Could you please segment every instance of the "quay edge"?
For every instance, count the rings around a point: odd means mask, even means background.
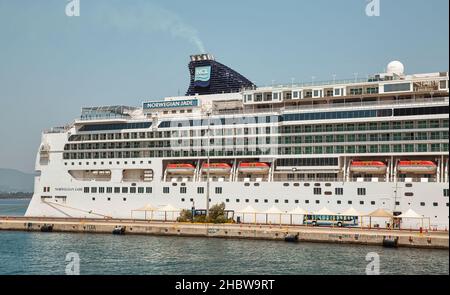
[[[236,224],[201,224],[166,222],[152,222],[125,220],[98,220],[86,219],[66,220],[47,218],[16,218],[6,217],[0,219],[0,231],[6,230],[15,231],[43,231],[44,226],[46,232],[51,224],[51,232],[58,232],[110,234],[118,227],[125,227],[125,234],[167,236],[220,238],[266,240],[283,241],[287,234],[298,234],[299,242],[337,243],[342,244],[376,245],[381,247],[385,238],[398,238],[398,247],[403,247],[429,249],[449,249],[449,232],[428,232],[422,233],[414,231],[383,230],[354,228],[318,228],[298,226],[262,225]]]

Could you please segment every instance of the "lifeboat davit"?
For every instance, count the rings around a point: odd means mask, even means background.
[[[243,173],[254,174],[266,174],[268,173],[270,169],[270,165],[266,163],[260,162],[255,162],[253,163],[240,163],[238,169],[239,167],[239,172]]]
[[[384,162],[380,161],[352,161],[351,165],[350,166],[350,171],[356,173],[379,174],[385,174],[387,170],[387,166]]]
[[[405,173],[424,174],[435,174],[437,170],[437,165],[432,161],[425,161],[415,160],[411,161],[410,160],[406,161],[399,161],[398,165],[398,169],[399,173]]]
[[[168,173],[175,174],[194,174],[196,168],[194,165],[190,164],[168,164],[166,170]]]
[[[203,173],[220,174],[230,174],[232,168],[230,164],[224,163],[213,163],[207,164],[209,163],[205,163],[202,165],[202,169]]]

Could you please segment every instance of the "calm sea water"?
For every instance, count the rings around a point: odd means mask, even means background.
[[[364,275],[367,263],[366,256],[370,251],[380,255],[380,270],[382,274],[449,274],[449,252],[440,250],[394,249],[385,249],[381,247],[356,246],[306,243],[292,244],[281,242],[188,238],[138,236],[124,236],[29,232],[0,232],[0,274],[65,274],[66,262],[66,255],[72,252],[79,253],[81,274],[217,274],[352,274]],[[9,215],[22,215],[25,211],[28,200],[0,200],[0,212],[5,208],[9,209]]]

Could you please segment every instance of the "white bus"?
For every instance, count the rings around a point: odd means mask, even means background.
[[[331,215],[305,215],[304,218],[304,224],[306,225],[319,226],[328,226],[347,227],[358,226],[359,220],[360,219],[356,216],[351,216]]]

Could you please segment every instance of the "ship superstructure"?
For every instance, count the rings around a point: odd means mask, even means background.
[[[191,76],[190,85],[185,96],[145,101],[140,107],[112,106],[83,108],[81,116],[68,126],[44,132],[36,163],[35,194],[25,215],[32,216],[107,218],[131,218],[133,211],[146,206],[160,207],[169,205],[178,209],[205,208],[208,185],[211,205],[224,202],[227,209],[238,212],[250,206],[261,213],[275,207],[286,213],[298,208],[308,212],[317,212],[324,208],[339,213],[352,208],[365,214],[381,208],[398,215],[411,209],[429,219],[433,228],[448,228],[449,169],[448,154],[449,101],[448,72],[406,75],[402,64],[394,61],[388,65],[387,72],[362,79],[257,87],[252,82],[230,68],[215,61],[211,55],[191,56],[189,67]]]

